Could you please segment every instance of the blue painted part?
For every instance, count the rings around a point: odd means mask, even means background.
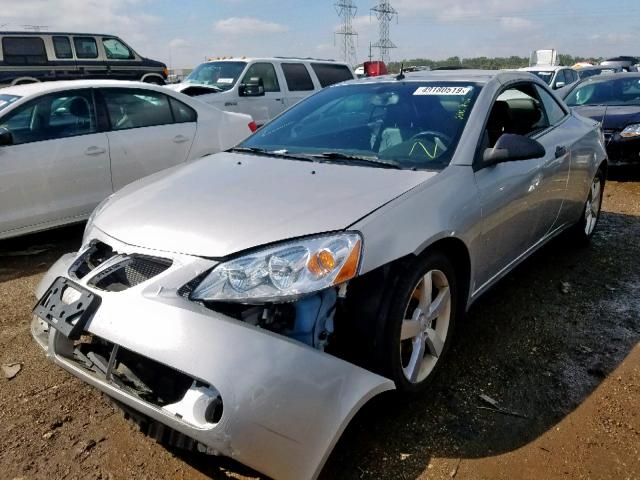
[[[337,297],[337,289],[331,288],[314,295],[303,299],[295,303],[295,309],[296,315],[293,331],[288,336],[313,347],[318,348],[322,346],[324,342],[324,334],[333,332],[333,319]]]

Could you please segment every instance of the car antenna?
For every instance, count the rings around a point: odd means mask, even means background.
[[[402,62],[399,74],[396,76],[396,80],[403,80],[405,79],[404,70],[404,65]]]

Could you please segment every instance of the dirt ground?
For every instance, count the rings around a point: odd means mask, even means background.
[[[429,392],[407,399],[391,393],[375,399],[357,415],[337,445],[322,474],[322,479],[532,479],[583,478],[640,479],[640,189],[640,171],[616,171],[607,185],[601,223],[590,247],[580,249],[559,238],[527,261],[475,304],[460,328],[450,355]],[[0,364],[20,362],[23,369],[10,381],[0,374],[0,479],[92,478],[97,479],[260,478],[257,474],[230,460],[169,450],[142,435],[117,412],[101,394],[48,362],[28,333],[34,287],[44,272],[60,254],[78,248],[83,227],[72,227],[0,243]],[[493,411],[478,397],[483,394],[495,399],[506,414]]]

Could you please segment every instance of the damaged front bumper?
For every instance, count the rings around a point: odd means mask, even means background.
[[[125,407],[186,436],[208,452],[230,457],[276,479],[304,479],[316,477],[345,427],[358,410],[375,395],[395,387],[391,381],[298,342],[247,324],[206,308],[180,295],[180,287],[216,263],[195,257],[171,255],[171,265],[150,279],[120,291],[102,291],[94,277],[107,274],[116,260],[108,262],[80,279],[73,273],[79,255],[71,254],[62,257],[47,273],[37,289],[39,299],[57,278],[62,277],[101,297],[100,305],[84,328],[83,340],[71,340],[35,316],[32,325],[33,336],[55,363],[107,394]],[[100,234],[122,255],[133,253],[154,256],[160,254],[132,247]]]

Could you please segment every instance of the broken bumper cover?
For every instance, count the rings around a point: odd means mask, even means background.
[[[88,333],[210,385],[220,394],[223,406],[222,416],[216,424],[204,427],[185,421],[185,417],[142,399],[105,378],[77,365],[69,356],[74,344],[53,328],[43,331],[43,322],[35,317],[32,327],[34,337],[54,362],[124,405],[201,443],[211,452],[230,457],[276,479],[304,479],[316,477],[345,427],[358,410],[375,395],[394,388],[391,381],[339,359],[292,340],[256,328],[207,309],[176,294],[176,289],[159,287],[163,282],[177,284],[186,281],[184,270],[195,276],[200,267],[180,268],[180,258],[177,265],[145,284],[120,292],[94,291],[103,298],[100,306],[85,328]],[[78,255],[70,254],[62,257],[48,272],[37,289],[38,297],[42,296],[57,277],[69,278],[69,270]],[[85,282],[71,279],[82,286],[91,289]],[[185,396],[194,394],[191,389]]]

